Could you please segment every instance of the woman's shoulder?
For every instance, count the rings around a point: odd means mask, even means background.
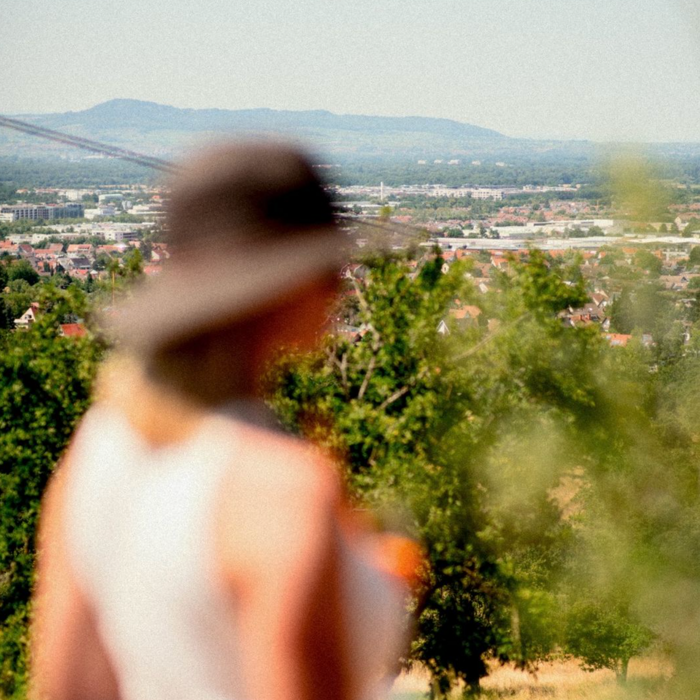
[[[246,485],[258,489],[318,498],[333,498],[339,493],[340,487],[337,470],[330,458],[318,447],[297,437],[278,431],[240,422],[236,427],[236,441],[235,462],[231,466],[229,484],[232,489]]]
[[[341,499],[339,484],[331,464],[320,452],[299,439],[253,426],[243,425],[237,427],[235,456],[223,483],[215,515],[217,557],[224,577],[232,583],[245,586],[270,575],[281,576],[283,571],[290,571],[306,560],[306,555],[318,548],[317,541],[324,536]]]

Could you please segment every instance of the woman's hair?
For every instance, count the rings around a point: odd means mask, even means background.
[[[254,326],[265,322],[264,318],[257,317],[236,321],[181,340],[157,350],[146,363],[146,374],[157,383],[177,392],[195,403],[206,406],[217,406],[242,395],[248,394],[250,390],[250,344],[253,334],[261,332]]]
[[[284,297],[245,317],[225,320],[213,327],[155,349],[144,364],[150,378],[200,405],[217,406],[239,397],[251,397],[258,393],[263,372],[281,345],[296,345],[319,335],[327,317],[329,303],[338,289],[338,276],[336,270],[330,270],[294,289]]]

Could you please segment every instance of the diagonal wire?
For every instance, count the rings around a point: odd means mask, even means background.
[[[43,127],[24,121],[0,115],[0,125],[24,133],[85,150],[126,160],[142,166],[168,173],[181,171],[182,167],[170,161],[147,155],[141,153]],[[338,213],[335,218],[354,226],[359,226],[369,233],[372,229],[378,235],[386,237],[391,234],[409,238],[423,235],[424,229],[413,225],[404,223],[371,221],[363,220],[344,213]]]
[[[120,158],[147,167],[169,173],[177,171],[181,169],[172,162],[114,146],[57,131],[19,120],[0,115],[0,125],[18,131],[93,152]]]

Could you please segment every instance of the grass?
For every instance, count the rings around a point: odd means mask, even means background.
[[[490,675],[482,681],[482,699],[490,700],[651,700],[657,696],[661,685],[670,674],[669,666],[657,657],[640,658],[630,661],[629,678],[625,687],[618,684],[613,673],[605,670],[584,672],[575,661],[556,661],[542,664],[535,675],[515,669],[511,666],[495,667]],[[417,700],[427,697],[429,679],[425,673],[414,671],[399,678],[394,685],[389,700]],[[452,696],[456,699],[462,696],[456,691]]]

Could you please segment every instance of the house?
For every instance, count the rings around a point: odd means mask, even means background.
[[[363,280],[367,278],[369,272],[369,268],[363,264],[352,263],[345,266],[341,272],[341,276],[346,279],[354,279]]]
[[[8,255],[15,256],[19,256],[19,250],[18,245],[6,240],[0,242],[0,255],[4,253]]]
[[[90,270],[92,264],[90,260],[86,257],[78,256],[74,256],[69,259],[71,269],[76,270]]]
[[[600,309],[604,309],[609,303],[609,296],[605,292],[601,291],[596,291],[590,295],[592,303],[596,305]]]
[[[48,249],[35,249],[35,256],[38,261],[45,260],[55,259],[57,253]]]
[[[604,316],[600,308],[595,303],[589,303],[584,306],[576,309],[569,307],[569,309],[561,314],[561,315],[569,325],[574,326],[587,325],[591,323],[598,323],[602,321]]]
[[[631,334],[605,333],[604,336],[611,346],[624,347],[627,345],[632,336]]]
[[[164,244],[154,244],[151,254],[151,260],[154,262],[162,262],[170,258],[170,254]]]
[[[69,323],[67,324],[61,324],[59,334],[64,337],[82,337],[86,335],[87,331],[84,325],[80,323]]]
[[[481,309],[477,306],[473,305],[465,305],[450,310],[449,315],[457,321],[461,321],[467,324],[475,322],[482,313]]]
[[[448,313],[448,317],[441,319],[436,329],[438,334],[445,336],[451,334],[451,329],[468,327],[474,325],[482,312],[479,307],[472,305],[466,305],[450,309]]]
[[[118,256],[122,255],[125,252],[126,248],[125,246],[111,245],[101,245],[96,248],[95,255],[105,254],[111,257]]]
[[[661,275],[658,279],[661,284],[668,290],[677,291],[682,291],[686,289],[689,283],[690,277],[686,275]]]
[[[90,256],[92,251],[92,244],[70,244],[67,249],[67,253],[69,257],[78,256],[76,257]]]
[[[20,318],[14,320],[15,327],[27,329],[33,325],[37,318],[39,313],[39,303],[33,302]]]

